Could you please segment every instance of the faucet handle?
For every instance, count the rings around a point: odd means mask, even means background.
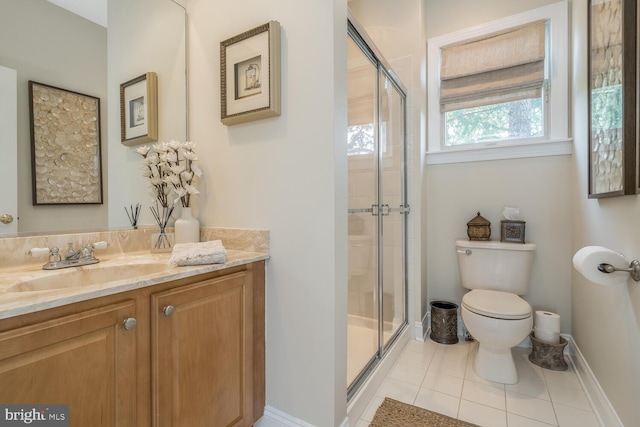
[[[55,247],[52,247],[49,254],[49,262],[52,263],[59,262],[63,259],[62,258],[59,252],[59,248]]]
[[[108,242],[104,241],[99,241],[94,243],[90,243],[84,246],[81,250],[82,257],[87,258],[92,258],[94,257],[93,250],[96,249],[106,249],[108,246]]]
[[[106,249],[108,246],[108,242],[106,241],[100,241],[96,242],[91,245],[93,249]]]
[[[40,256],[47,255],[52,251],[48,248],[41,248],[35,247],[37,248],[32,248],[26,252],[27,255],[36,256]]]

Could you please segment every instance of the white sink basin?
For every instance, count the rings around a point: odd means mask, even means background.
[[[133,279],[144,276],[161,272],[172,268],[163,262],[110,263],[106,262],[87,266],[46,271],[36,277],[21,279],[16,283],[6,288],[6,292],[24,292],[60,289],[74,287],[98,285],[111,282],[128,279]]]

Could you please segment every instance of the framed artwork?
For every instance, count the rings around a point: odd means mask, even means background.
[[[636,72],[637,50],[637,2],[633,0],[589,0],[588,15],[589,35],[588,39],[589,113],[589,179],[588,198],[598,198],[636,194],[638,190],[638,156],[636,131],[637,123],[636,111],[637,107],[637,77]]]
[[[276,116],[280,116],[280,25],[276,20],[268,23],[223,41],[220,44],[221,66],[221,120],[223,124],[229,125]]]
[[[121,136],[121,140],[122,144],[130,146],[141,144],[158,140],[158,107],[157,84],[157,75],[153,72],[149,72],[120,85]]]
[[[100,100],[96,97],[40,83],[28,81],[31,146],[32,174],[32,201],[34,205],[92,204],[103,204],[101,173]]]

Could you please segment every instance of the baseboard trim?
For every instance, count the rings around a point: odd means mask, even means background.
[[[568,334],[561,334],[562,337],[566,339],[569,344],[568,349],[565,353],[570,359],[575,369],[578,378],[591,404],[595,414],[599,422],[602,427],[624,427],[624,426],[607,397],[578,347],[572,336]]]
[[[419,341],[423,341],[426,339],[427,335],[427,331],[426,322],[425,324],[426,317],[420,322],[421,321],[414,322],[413,327],[413,338]]]
[[[254,425],[254,427],[315,427],[313,425],[287,414],[272,407],[266,406],[263,417],[260,418]],[[349,421],[347,416],[338,427],[349,427]]]
[[[265,408],[264,415],[255,423],[255,427],[315,427],[313,425],[267,405]]]

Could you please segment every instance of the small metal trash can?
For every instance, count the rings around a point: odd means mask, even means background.
[[[457,315],[458,305],[454,303],[445,301],[434,301],[430,303],[431,309],[431,328],[430,337],[432,340],[442,344],[454,344],[458,342],[457,327]]]

